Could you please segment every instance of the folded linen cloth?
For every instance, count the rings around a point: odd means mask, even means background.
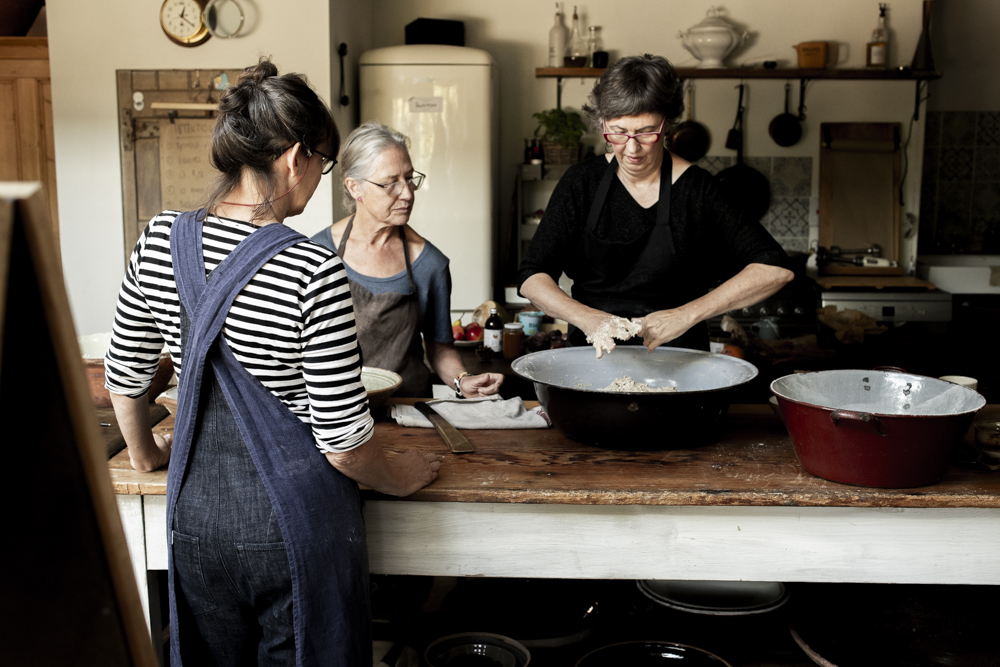
[[[441,399],[426,402],[458,429],[474,429],[478,430],[547,428],[551,426],[551,422],[540,406],[529,410],[525,406],[521,398],[503,399],[498,395],[472,399]],[[433,424],[412,405],[391,405],[389,409],[389,416],[402,426],[413,427],[433,428]]]

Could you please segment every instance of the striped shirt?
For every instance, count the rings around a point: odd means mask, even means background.
[[[239,362],[301,420],[311,426],[318,449],[325,452],[344,452],[369,441],[374,428],[361,378],[361,360],[346,269],[336,254],[305,238],[267,261],[235,298],[221,332]],[[105,359],[106,387],[113,393],[134,397],[142,396],[149,388],[165,343],[179,377],[182,370],[179,305],[170,252],[170,232],[178,211],[165,211],[152,219],[134,249],[119,293],[111,345]],[[206,275],[216,268],[256,227],[237,220],[208,216],[203,227],[203,252]]]

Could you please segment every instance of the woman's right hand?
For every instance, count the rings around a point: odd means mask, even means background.
[[[373,439],[362,445],[346,452],[329,452],[325,455],[330,464],[351,479],[381,493],[401,497],[409,495],[433,482],[438,476],[442,457],[437,454],[408,450],[389,460],[380,443]]]
[[[394,475],[397,479],[398,491],[390,494],[402,497],[407,496],[428,485],[436,479],[441,465],[441,457],[437,454],[408,450],[390,461],[389,465],[393,470]]]

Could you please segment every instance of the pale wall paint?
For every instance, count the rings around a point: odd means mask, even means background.
[[[418,17],[464,20],[467,46],[488,50],[498,61],[501,83],[501,214],[507,216],[517,164],[522,160],[523,138],[530,137],[536,125],[531,113],[555,106],[556,80],[534,78],[535,67],[547,65],[547,34],[553,22],[554,3],[530,0],[375,0],[375,47],[403,43],[405,25]],[[746,156],[813,156],[813,197],[818,197],[819,125],[823,122],[901,122],[905,135],[914,104],[914,83],[812,81],[807,92],[808,117],[801,142],[790,148],[777,147],[766,132],[771,119],[783,110],[784,80],[751,81],[745,124],[747,131]],[[790,46],[802,41],[823,40],[849,42],[847,67],[864,66],[865,45],[877,23],[877,2],[867,0],[732,0],[724,4],[731,18],[751,29],[752,41],[730,60],[731,65],[776,60],[783,66],[794,66],[795,51]],[[620,0],[577,4],[584,24],[601,25],[605,47],[614,57],[647,52],[662,55],[678,66],[695,66],[697,62],[681,44],[676,34],[702,21],[710,3],[685,0]],[[708,126],[714,138],[710,155],[736,155],[723,147],[728,129],[732,126],[737,99],[734,80],[696,80],[694,106],[697,119]],[[891,3],[889,25],[894,38],[890,53],[891,64],[909,63],[920,31],[922,6],[920,0],[900,0]],[[909,147],[910,169],[905,191],[906,211],[919,211],[919,177],[923,148],[923,114],[913,128],[914,137]],[[578,111],[595,80],[572,79],[564,81],[563,106]],[[910,264],[915,254],[916,234],[901,245],[904,263]],[[797,104],[798,87],[796,82],[792,105]],[[574,3],[565,2],[570,18]],[[596,133],[584,139],[597,144]]]
[[[48,27],[63,265],[74,319],[79,333],[106,331],[111,329],[118,288],[123,274],[123,226],[116,81],[116,69],[161,69],[238,68],[254,63],[261,54],[271,55],[281,71],[304,73],[323,99],[330,100],[331,86],[331,0],[245,0],[251,30],[246,36],[231,40],[210,39],[197,48],[180,47],[167,40],[158,23],[159,2],[119,0],[47,0]],[[314,232],[333,218],[331,178],[325,178],[305,213],[291,224],[302,232]]]

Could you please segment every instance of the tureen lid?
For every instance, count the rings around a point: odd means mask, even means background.
[[[706,13],[706,18],[697,24],[689,28],[688,32],[698,32],[711,30],[716,31],[720,29],[729,30],[735,30],[735,26],[724,17],[724,11],[712,5]]]

